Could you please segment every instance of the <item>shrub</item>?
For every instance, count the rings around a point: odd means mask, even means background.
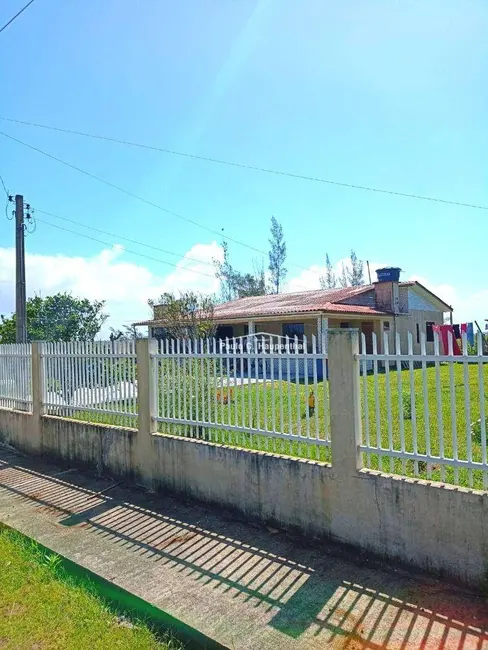
[[[404,391],[402,395],[402,401],[403,415],[404,419],[411,419],[412,415],[412,408],[411,397],[410,392]]]
[[[476,442],[481,443],[482,439],[482,426],[481,428],[482,421],[480,417],[479,419],[471,423],[470,427],[472,436]],[[485,419],[485,434],[488,441],[488,416]]]

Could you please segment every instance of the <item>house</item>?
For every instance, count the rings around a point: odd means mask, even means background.
[[[387,268],[377,270],[378,280],[373,284],[364,286],[266,295],[243,298],[217,305],[214,310],[213,319],[218,323],[216,337],[223,340],[259,334],[289,337],[302,343],[306,337],[308,352],[312,349],[312,335],[316,335],[317,351],[322,352],[322,342],[326,340],[326,333],[328,328],[358,328],[364,336],[368,353],[373,352],[373,332],[377,337],[378,352],[382,353],[384,345],[383,339],[386,331],[390,351],[394,350],[397,332],[400,338],[402,352],[407,352],[408,332],[413,334],[413,353],[421,353],[422,332],[426,337],[426,350],[429,355],[433,353],[433,325],[442,324],[446,313],[452,314],[452,307],[417,281],[399,282],[400,268]],[[164,333],[164,320],[150,320],[134,324],[149,327],[149,335],[159,337]]]

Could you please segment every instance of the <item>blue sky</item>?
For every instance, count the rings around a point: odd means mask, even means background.
[[[178,3],[155,0],[91,0],[87,2],[38,0],[0,35],[1,115],[311,176],[488,206],[488,130],[486,123],[488,92],[488,4],[483,0],[398,2],[303,0],[184,0]],[[362,259],[401,266],[405,277],[419,276],[456,306],[461,318],[488,318],[485,251],[488,232],[488,212],[367,192],[250,171],[8,123],[0,122],[1,130],[216,231],[266,251],[271,214],[281,221],[287,238],[290,287],[315,285],[327,251],[336,262],[354,248]],[[0,136],[0,171],[11,193],[23,193],[32,206],[165,249],[209,261],[217,253],[220,237],[120,193]],[[181,265],[179,270],[68,233],[39,222],[35,234],[28,237],[28,293],[67,289],[109,299],[114,319],[121,322],[146,314],[145,299],[165,288],[214,288],[212,279],[185,270],[189,261],[128,244],[129,248]],[[0,310],[12,309],[12,223],[0,220]],[[231,258],[240,268],[250,267],[259,254],[231,242]],[[98,237],[111,245],[125,243],[37,213],[42,220]],[[22,6],[21,0],[3,0],[0,13],[1,24]],[[209,265],[194,265],[194,270],[213,273]]]

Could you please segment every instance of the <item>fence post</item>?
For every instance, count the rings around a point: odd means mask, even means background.
[[[135,472],[137,477],[145,483],[152,483],[153,450],[151,435],[157,432],[158,423],[153,418],[157,416],[158,404],[158,387],[154,377],[151,355],[157,353],[157,339],[138,339],[136,343],[137,365],[137,389],[138,411],[138,431],[136,443],[135,464]]]
[[[328,344],[331,440],[332,464],[338,475],[354,475],[362,466],[362,457],[359,447],[361,440],[361,415],[359,361],[356,357],[359,353],[359,332],[355,329],[329,329],[328,334]]]
[[[32,349],[31,369],[32,377],[32,425],[30,433],[30,439],[29,444],[33,451],[41,453],[42,441],[42,416],[44,413],[44,386],[43,357],[42,359],[43,346],[42,342],[32,342]]]

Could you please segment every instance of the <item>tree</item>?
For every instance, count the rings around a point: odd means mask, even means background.
[[[356,287],[364,285],[364,266],[363,261],[358,259],[356,254],[354,250],[351,250],[350,261],[350,269],[348,269],[348,278],[350,286]]]
[[[221,298],[224,303],[239,298],[253,296],[266,295],[266,285],[264,267],[259,268],[255,263],[255,268],[254,273],[242,273],[233,267],[230,262],[227,242],[223,242],[224,260],[213,260],[217,279],[219,279],[221,287]]]
[[[342,264],[342,268],[341,275],[339,279],[339,283],[341,288],[344,288],[349,286],[349,275],[348,270],[344,262]]]
[[[322,289],[331,289],[336,288],[337,284],[337,280],[335,275],[333,271],[333,267],[330,261],[329,255],[326,253],[326,271],[325,275],[320,276],[319,281]]]
[[[157,303],[149,299],[148,304],[152,307],[155,320],[160,320],[164,322],[163,328],[171,338],[180,339],[190,339],[211,337],[215,334],[216,325],[213,319],[214,305],[214,298],[190,291],[186,291],[177,297],[172,293],[167,292],[161,295]]]
[[[143,334],[137,330],[136,326],[132,325],[123,325],[123,330],[113,328],[112,326],[110,329],[110,333],[109,337],[110,341],[131,341],[139,339],[144,338]]]
[[[91,301],[87,299],[76,298],[68,293],[59,293],[45,298],[37,296],[28,299],[26,305],[27,327],[27,335],[28,341],[42,340],[54,342],[61,341],[65,342],[75,340],[93,340],[99,332],[109,316],[104,311],[105,301]],[[0,343],[16,343],[16,317],[15,313],[8,317],[4,315],[0,315]]]
[[[216,277],[220,282],[221,298],[223,302],[227,302],[236,298],[236,281],[238,273],[231,265],[229,257],[228,243],[224,241],[222,244],[223,252],[223,263],[219,260],[214,259],[213,262],[215,269]]]
[[[272,293],[279,293],[281,289],[287,274],[287,270],[285,267],[285,262],[287,253],[281,224],[277,220],[273,215],[271,221],[271,237],[269,240],[270,245],[269,258],[269,269],[271,276]]]

